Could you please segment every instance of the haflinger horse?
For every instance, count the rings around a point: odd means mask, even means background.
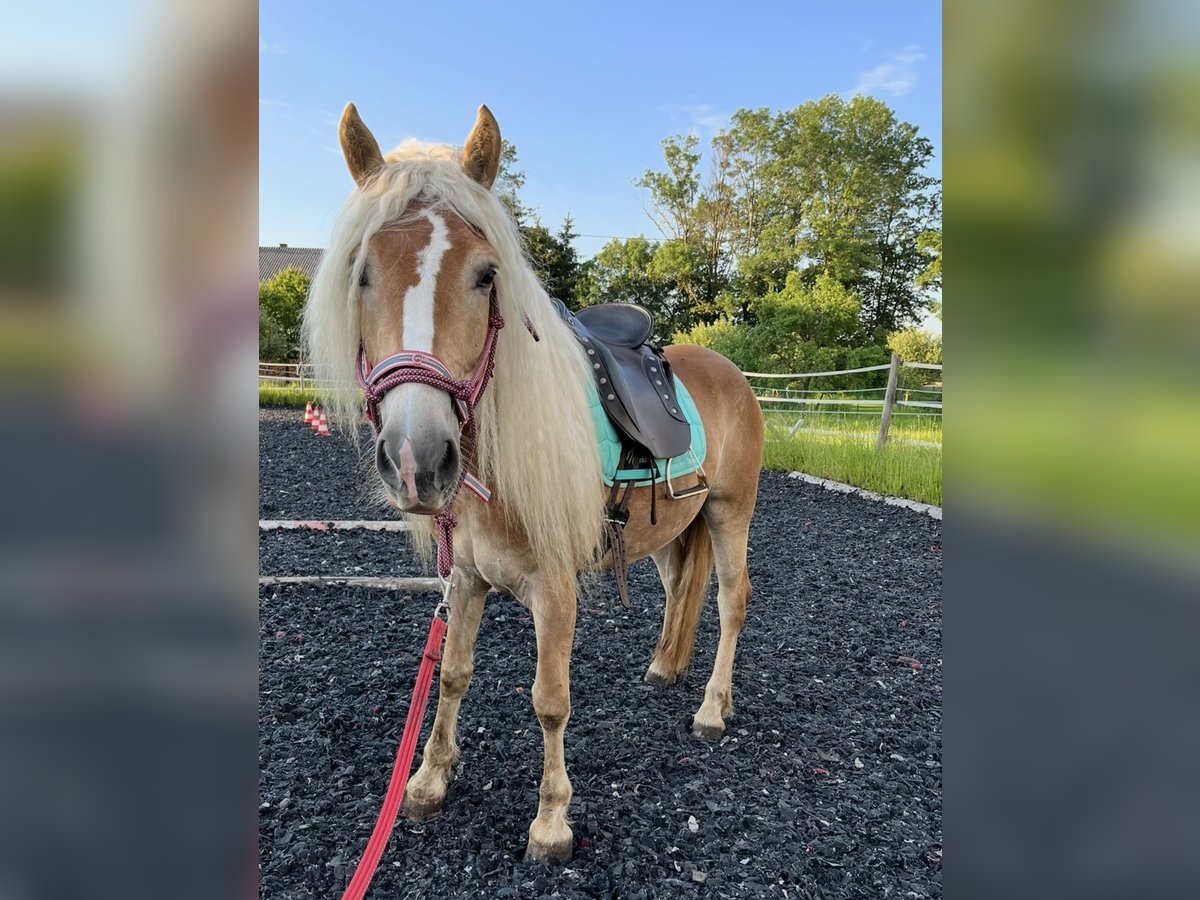
[[[429,558],[436,522],[439,566],[453,564],[445,597],[450,610],[436,715],[420,766],[407,786],[403,811],[415,819],[440,813],[459,753],[455,735],[459,707],[472,676],[475,643],[489,586],[514,597],[531,612],[538,652],[531,699],[544,736],[544,766],[537,814],[530,827],[526,857],[545,861],[570,859],[573,839],[567,813],[573,790],[564,763],[564,731],[571,713],[569,675],[580,573],[610,565],[602,523],[607,504],[596,434],[586,395],[593,374],[582,348],[555,310],[524,255],[517,227],[492,187],[500,165],[501,135],[494,116],[483,106],[463,149],[406,142],[386,157],[351,103],[340,120],[340,144],[356,187],[341,214],[306,305],[304,327],[308,357],[333,383],[333,418],[357,432],[365,406],[358,383],[373,361],[399,360],[396,377],[368,384],[365,408],[375,427],[374,462],[386,499],[408,516],[415,545]],[[721,634],[712,674],[692,727],[698,737],[717,740],[732,709],[731,668],[751,589],[747,571],[748,530],[755,503],[765,425],[757,402],[743,374],[725,358],[699,345],[667,347],[666,358],[695,401],[706,433],[708,493],[670,500],[662,482],[633,490],[624,540],[628,560],[652,556],[666,590],[662,633],[644,678],[654,684],[672,684],[690,664],[698,621],[715,562]],[[656,523],[650,515],[651,493],[655,491]]]

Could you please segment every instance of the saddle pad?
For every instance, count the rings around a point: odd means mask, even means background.
[[[622,447],[620,435],[607,416],[602,405],[595,382],[588,380],[588,402],[596,433],[600,454],[604,484],[610,486],[616,481],[634,480],[637,487],[652,483],[653,472],[648,469],[618,469]],[[691,429],[691,450],[671,461],[672,482],[678,476],[695,472],[706,456],[706,437],[699,413],[684,383],[677,377],[673,376],[680,409]],[[662,480],[666,470],[666,460],[656,460],[658,467],[658,481]]]

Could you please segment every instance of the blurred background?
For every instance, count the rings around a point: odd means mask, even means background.
[[[247,3],[121,0],[112,4],[57,2],[6,7],[0,41],[0,466],[4,500],[0,536],[0,898],[250,896],[255,890],[256,609],[255,440],[257,116],[257,9]]]
[[[52,3],[7,10],[0,38],[0,408],[4,511],[0,523],[0,897],[242,897],[255,891],[256,480],[257,14],[248,3],[126,0],[114,4]],[[1200,652],[1200,474],[1200,8],[1185,2],[956,0],[944,5],[946,312],[955,411],[950,418],[946,543],[947,811],[946,882],[953,893],[973,897],[1194,896],[1200,840]]]
[[[974,897],[1166,897],[1194,895],[1200,839],[1200,784],[1191,762],[1200,757],[1200,602],[1200,103],[1200,6],[1118,0],[971,2],[945,4],[945,318],[952,392],[960,395],[947,425],[945,580],[946,737],[946,884],[951,892]]]
[[[1200,437],[1200,302],[1200,162],[1197,152],[1200,135],[1200,57],[1195,53],[1200,10],[1188,3],[1068,2],[950,3],[945,10],[948,126],[946,222],[952,223],[958,255],[953,272],[964,398],[956,425],[958,492],[984,502],[1022,507],[1096,537],[1108,535],[1139,549],[1194,557],[1200,534],[1200,480],[1195,473]]]

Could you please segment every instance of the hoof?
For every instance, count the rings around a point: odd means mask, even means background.
[[[713,742],[718,741],[723,737],[725,729],[723,724],[717,726],[704,724],[694,720],[692,727],[692,731],[695,737],[705,741]]]
[[[406,819],[416,822],[424,821],[437,817],[442,812],[443,800],[419,800],[406,796],[401,807],[401,813]]]
[[[535,861],[545,864],[562,863],[570,861],[572,857],[572,840],[569,839],[561,842],[550,844],[537,844],[530,841],[524,858],[526,862]]]
[[[679,674],[667,675],[662,673],[652,668],[648,669],[644,677],[645,682],[657,686],[668,686],[674,684],[677,680]]]

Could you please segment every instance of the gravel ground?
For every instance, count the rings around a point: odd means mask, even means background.
[[[629,573],[633,608],[622,610],[610,577],[595,581],[581,598],[572,668],[573,717],[567,731],[566,756],[573,787],[574,860],[555,869],[522,862],[527,828],[536,811],[542,737],[529,699],[535,664],[534,632],[528,613],[509,597],[490,601],[479,636],[475,675],[458,723],[464,763],[439,818],[419,825],[400,819],[373,883],[371,897],[939,897],[941,893],[941,524],[924,516],[764,472],[751,536],[750,569],[754,591],[733,674],[735,713],[720,744],[699,742],[688,730],[712,666],[719,623],[711,598],[701,620],[693,669],[672,688],[653,688],[641,682],[660,628],[662,591],[652,564],[642,560]],[[366,842],[386,787],[434,597],[347,587],[290,585],[260,588],[260,892],[270,898],[332,897],[341,892]],[[360,497],[357,457],[344,438],[318,439],[303,428],[297,411],[264,411],[260,416],[261,518],[384,518],[390,515]],[[261,532],[260,571],[265,574],[416,574],[402,535],[355,532]]]

